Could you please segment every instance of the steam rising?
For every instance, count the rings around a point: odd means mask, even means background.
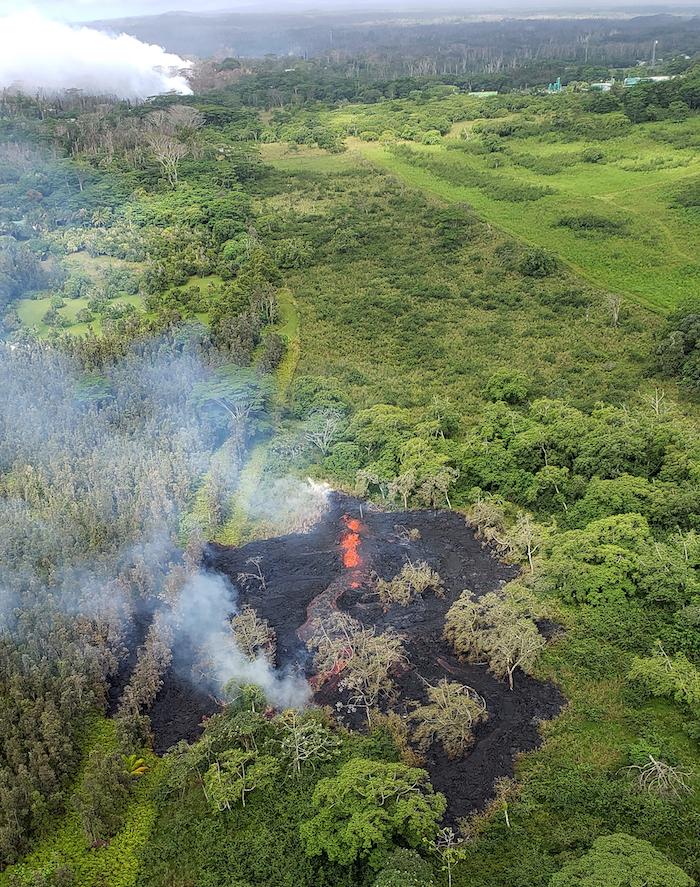
[[[175,646],[186,652],[181,661],[201,660],[211,684],[219,691],[229,680],[260,685],[272,705],[297,708],[308,699],[308,687],[303,677],[276,672],[264,658],[250,661],[236,646],[228,621],[236,608],[236,592],[223,577],[198,571],[199,555],[180,551],[175,542],[190,495],[210,464],[217,435],[193,401],[192,392],[210,371],[194,353],[157,341],[133,351],[105,369],[99,381],[83,372],[71,358],[41,344],[12,347],[0,345],[0,434],[0,524],[0,632],[17,632],[20,614],[35,613],[37,620],[51,612],[76,622],[87,619],[99,623],[101,637],[113,638],[112,649],[117,649],[131,610],[157,603],[163,623],[171,628]],[[236,466],[224,462],[222,469],[235,477]],[[309,487],[310,502],[317,500]]]
[[[255,521],[264,525],[271,534],[280,535],[296,532],[305,532],[319,520],[328,507],[329,496],[331,488],[328,484],[315,481],[308,477],[305,481],[292,476],[280,478],[266,479],[252,490],[243,504],[249,516]]]
[[[218,685],[222,687],[231,679],[240,684],[254,684],[260,687],[271,704],[278,708],[303,707],[308,700],[310,693],[307,681],[295,673],[282,676],[275,672],[263,654],[253,661],[244,656],[232,642],[232,635],[227,623],[235,604],[235,594],[231,585],[221,575],[200,573],[191,577],[183,588],[173,614],[176,627],[194,647],[205,651],[209,661],[205,665],[209,666]]]
[[[31,92],[42,91],[50,94],[70,89],[78,89],[91,94],[116,96],[120,98],[141,99],[152,95],[171,92],[192,94],[183,72],[192,64],[156,45],[148,44],[126,34],[112,35],[87,27],[73,27],[46,19],[36,12],[28,11],[0,17],[0,88],[14,87]]]

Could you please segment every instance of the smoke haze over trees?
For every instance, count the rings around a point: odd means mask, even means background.
[[[700,876],[696,829],[700,812],[700,310],[687,295],[698,278],[700,99],[698,20],[690,15],[478,20],[456,13],[334,7],[320,13],[176,13],[75,30],[29,15],[6,40],[0,71],[27,84],[0,90],[0,887],[446,887],[552,887],[614,867],[623,880],[634,866],[687,887]],[[613,66],[647,61],[656,38],[671,78],[624,88]],[[614,72],[615,88],[598,93],[589,82]],[[186,72],[159,70],[173,51]],[[113,12],[89,2],[76,7],[86,16]],[[564,90],[545,88],[561,74]]]
[[[259,684],[277,705],[304,704],[307,694],[305,681],[291,677],[278,681],[264,656],[251,661],[238,651],[226,620],[235,609],[235,592],[220,578],[199,574],[197,546],[183,553],[177,546],[180,518],[196,481],[206,469],[218,435],[217,416],[197,408],[194,393],[212,374],[198,356],[196,343],[163,341],[143,345],[97,373],[84,370],[78,361],[42,345],[0,346],[0,418],[1,522],[0,647],[5,665],[0,683],[0,762],[17,774],[12,786],[0,794],[4,825],[0,832],[0,853],[8,861],[25,847],[32,828],[39,827],[59,809],[68,774],[74,766],[81,721],[94,706],[104,704],[108,678],[115,676],[135,616],[159,611],[159,633],[166,648],[184,643],[204,657],[207,679],[218,692],[231,678]],[[134,703],[122,716],[136,718],[147,705],[138,705],[139,690]],[[144,698],[152,702],[161,676],[156,669],[154,690]],[[30,710],[22,702],[26,695],[34,700]]]
[[[20,89],[31,93],[42,90],[50,94],[61,90],[74,89],[122,98],[139,99],[165,92],[188,94],[191,90],[183,74],[192,64],[171,53],[165,52],[158,44],[147,44],[123,33],[108,34],[88,27],[71,27],[44,18],[35,12],[17,12],[0,18],[0,88]]]

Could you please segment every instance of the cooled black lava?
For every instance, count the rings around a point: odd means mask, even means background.
[[[260,591],[254,583],[240,590],[240,601],[248,603],[276,629],[279,668],[295,664],[310,673],[311,659],[299,636],[309,606],[330,587],[345,582],[337,605],[365,624],[375,624],[380,631],[390,627],[403,634],[411,668],[395,678],[400,693],[393,709],[405,714],[408,701],[425,699],[424,679],[433,684],[444,676],[472,686],[485,698],[490,718],[476,729],[474,746],[462,760],[449,761],[438,746],[432,748],[425,762],[435,788],[445,793],[449,802],[449,818],[454,820],[484,805],[491,796],[494,779],[512,774],[514,755],[539,745],[538,721],[552,719],[565,701],[556,687],[519,674],[512,692],[483,666],[460,663],[441,637],[446,610],[466,587],[481,595],[498,588],[516,575],[517,569],[502,563],[480,544],[459,513],[444,511],[382,512],[346,495],[334,494],[325,517],[309,533],[288,535],[233,548],[210,543],[205,553],[204,567],[226,574],[234,583],[250,557],[259,557],[267,588]],[[171,669],[151,713],[159,751],[181,738],[194,738],[198,722],[215,708],[211,695],[184,684]],[[406,607],[395,606],[385,613],[367,582],[372,571],[385,578],[393,577],[407,560],[425,560],[443,577],[445,598],[429,594]],[[347,516],[363,520],[360,545],[361,569],[348,569],[343,562],[342,534],[347,533]],[[321,687],[315,701],[333,706],[339,697],[334,681]],[[418,530],[421,537],[411,542],[401,528]]]

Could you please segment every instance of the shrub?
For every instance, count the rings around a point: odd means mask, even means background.
[[[77,883],[74,871],[68,865],[52,865],[50,869],[30,870],[23,867],[12,873],[9,877],[9,887],[73,887]]]
[[[510,404],[515,404],[524,402],[528,396],[530,385],[528,378],[522,372],[506,369],[502,369],[493,374],[484,388],[484,394],[487,399],[493,401],[503,401]]]
[[[626,226],[623,222],[590,213],[577,215],[563,216],[555,223],[557,227],[565,227],[577,233],[586,234],[608,234],[606,235],[624,234],[626,230]]]
[[[646,841],[619,833],[599,838],[593,842],[592,848],[582,857],[566,864],[563,869],[551,878],[548,887],[627,887],[633,883],[649,887],[693,887],[693,880]]]
[[[391,604],[397,603],[404,607],[409,605],[415,597],[430,589],[439,597],[444,597],[443,582],[441,578],[425,561],[414,563],[408,561],[394,578],[390,580],[376,579],[376,590],[384,607],[388,608]]]
[[[700,706],[700,670],[696,667],[682,654],[677,654],[671,657],[665,651],[659,644],[651,657],[634,657],[628,677],[641,683],[650,694],[657,697],[665,697],[692,706]]]
[[[327,408],[347,410],[347,401],[344,393],[339,386],[332,381],[324,378],[305,376],[300,376],[291,385],[289,413],[295,418],[305,418],[313,411]]]
[[[390,854],[385,865],[374,882],[373,887],[434,887],[435,883],[432,869],[429,863],[425,860],[414,850],[400,848]]]
[[[518,271],[524,276],[538,278],[548,277],[555,273],[558,269],[558,263],[556,258],[545,250],[538,248],[528,249],[518,265]]]
[[[428,703],[424,705],[417,705],[409,717],[410,721],[417,723],[412,735],[421,751],[425,752],[436,740],[440,742],[449,759],[461,757],[473,742],[473,727],[488,718],[485,700],[474,690],[459,683],[442,679],[437,685],[428,687]]]
[[[563,169],[576,163],[576,156],[569,153],[560,153],[548,156],[544,156],[524,154],[514,155],[512,158],[515,163],[541,175],[558,175]]]
[[[263,337],[263,342],[262,351],[259,358],[259,366],[262,371],[268,373],[274,371],[280,364],[286,352],[287,342],[282,336],[275,332],[266,332]]]
[[[694,209],[700,208],[700,178],[689,182],[685,183],[682,189],[678,190],[673,196],[672,203],[678,207]]]
[[[598,148],[590,146],[584,149],[581,153],[581,159],[584,163],[595,164],[605,163],[605,153]]]
[[[275,246],[273,256],[278,266],[283,269],[297,269],[305,267],[311,263],[313,252],[311,246],[301,238],[287,238],[278,242]]]
[[[673,315],[667,324],[666,335],[657,348],[657,357],[662,369],[668,374],[680,377],[684,384],[694,393],[700,393],[700,303],[695,302]]]
[[[420,136],[420,142],[425,145],[436,145],[441,143],[442,139],[440,132],[436,130],[429,130]]]

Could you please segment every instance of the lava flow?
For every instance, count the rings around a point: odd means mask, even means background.
[[[338,609],[337,605],[339,600],[348,588],[360,588],[363,571],[363,561],[360,549],[365,526],[359,519],[344,514],[341,519],[344,526],[339,542],[342,564],[344,569],[340,576],[310,602],[307,608],[307,619],[297,632],[301,640],[306,642],[319,622],[326,621],[331,614]]]
[[[345,514],[342,519],[347,529],[341,537],[340,543],[343,565],[348,569],[354,570],[361,566],[362,562],[360,553],[361,533],[365,528],[362,522],[358,519]],[[354,588],[358,587],[359,583],[356,579],[350,581],[350,586]]]

